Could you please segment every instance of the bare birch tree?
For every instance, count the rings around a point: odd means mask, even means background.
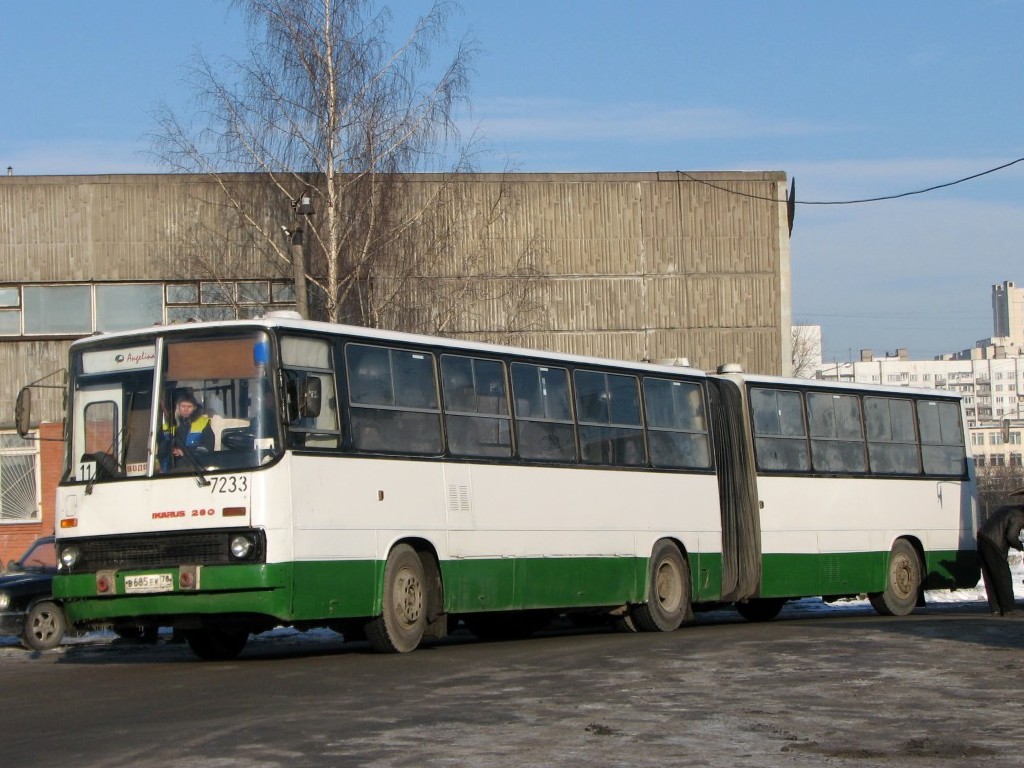
[[[310,287],[310,314],[332,321],[441,333],[466,325],[466,321],[454,322],[453,311],[480,301],[507,301],[514,287],[535,277],[536,244],[525,241],[515,257],[494,262],[483,249],[464,249],[468,241],[486,224],[497,225],[514,198],[504,193],[497,195],[497,210],[467,212],[459,203],[457,175],[471,171],[479,147],[474,137],[464,140],[457,127],[457,110],[467,105],[468,73],[476,49],[465,37],[449,45],[447,29],[456,6],[443,0],[434,3],[401,43],[391,45],[391,14],[368,0],[235,0],[233,6],[246,14],[250,33],[249,56],[225,71],[200,55],[190,72],[197,99],[196,127],[165,106],[159,112],[153,152],[172,171],[207,174],[217,182],[223,202],[261,238],[264,253],[288,271],[296,254],[276,224],[303,193],[311,192],[317,215],[306,218],[305,276]],[[232,172],[260,173],[279,199],[276,219],[230,181]],[[441,264],[474,255],[475,263],[458,265],[461,281],[448,279]],[[413,194],[409,174],[430,172],[428,184],[418,175]],[[445,62],[437,67],[432,54],[445,48]],[[212,265],[228,263],[214,256]]]
[[[822,354],[820,330],[819,326],[795,325],[792,328],[792,343],[791,348],[792,376],[799,378],[814,378],[816,371],[822,360]]]

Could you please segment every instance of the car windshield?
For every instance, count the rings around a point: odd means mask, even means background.
[[[21,570],[42,569],[56,569],[56,554],[55,545],[52,539],[38,539],[22,556],[16,563]]]
[[[174,334],[162,344],[153,341],[121,346],[97,346],[80,351],[74,361],[74,405],[71,429],[71,448],[66,480],[90,483],[126,478],[179,473],[202,473],[215,470],[253,468],[268,463],[281,452],[279,408],[269,372],[270,343],[266,333],[247,331],[231,337],[206,338]]]

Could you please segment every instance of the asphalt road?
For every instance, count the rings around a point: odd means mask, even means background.
[[[728,612],[699,615],[697,623],[673,633],[628,635],[605,631],[555,630],[525,641],[483,643],[462,633],[404,656],[379,656],[326,632],[305,635],[280,631],[252,640],[239,659],[229,663],[195,661],[186,647],[162,640],[148,647],[97,635],[40,655],[0,645],[0,766],[99,768],[154,766],[201,768],[332,766],[799,766],[1017,767],[1021,766],[1024,676],[1024,618],[992,619],[982,603],[935,605],[906,618],[882,618],[865,609],[808,612],[787,608],[780,619],[764,624],[746,623]]]

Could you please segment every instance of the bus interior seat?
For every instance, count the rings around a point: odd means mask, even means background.
[[[244,431],[240,428],[245,428],[244,432],[249,430],[249,420],[245,419],[229,418],[215,414],[210,417],[211,427],[214,434],[215,440],[214,450],[223,450],[223,432],[230,430],[235,432]]]

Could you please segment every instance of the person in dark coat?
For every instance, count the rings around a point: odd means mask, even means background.
[[[162,471],[169,471],[179,460],[187,455],[193,456],[191,463],[186,465],[190,469],[196,466],[195,453],[210,453],[214,448],[215,440],[210,417],[203,413],[194,396],[186,392],[178,396],[173,419],[169,421],[165,418],[162,428],[159,456]]]
[[[1014,592],[1007,554],[1009,548],[1024,551],[1024,542],[1020,541],[1021,532],[1024,528],[1024,504],[1014,504],[999,507],[983,524],[978,531],[977,544],[983,578],[992,614],[1005,616],[1019,613],[1014,598]],[[1024,494],[1024,487],[1010,494],[1015,496]]]

